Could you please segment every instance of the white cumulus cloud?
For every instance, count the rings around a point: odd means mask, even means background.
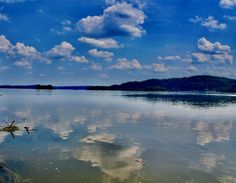
[[[155,72],[167,72],[168,70],[165,65],[166,64],[160,64],[154,63],[156,64],[152,64],[152,67]]]
[[[48,55],[48,56],[54,59],[65,60],[73,61],[79,63],[88,63],[87,57],[86,59],[85,56],[74,55],[73,52],[75,49],[72,45],[71,43],[67,42],[64,41],[58,45],[54,46],[52,49],[45,53]]]
[[[79,31],[83,33],[91,36],[104,37],[116,36],[119,35],[124,36],[141,37],[145,32],[141,25],[144,23],[145,17],[145,16],[142,10],[136,8],[131,4],[125,3],[127,2],[124,2],[120,3],[114,3],[116,4],[110,6],[105,9],[102,15],[98,16],[89,16],[85,18],[83,18],[77,23],[77,27]]]
[[[230,63],[232,63],[233,59],[233,57],[231,53],[231,47],[227,45],[223,45],[219,42],[212,43],[205,38],[203,37],[198,40],[197,45],[200,52],[192,53],[193,60],[196,62],[202,63],[206,62],[217,61],[223,63],[226,61]]]
[[[9,17],[7,15],[0,13],[0,23],[1,21],[5,22],[9,21]]]
[[[22,67],[28,69],[32,69],[32,65],[30,61],[24,60],[18,60],[20,61],[16,61],[13,65],[15,65],[19,67]]]
[[[90,49],[88,52],[91,56],[101,58],[103,58],[107,61],[111,61],[113,56],[115,55],[111,52],[107,51],[100,51],[96,49]]]
[[[56,59],[63,60],[74,61],[80,63],[86,63],[89,61],[83,56],[72,54],[75,49],[70,43],[64,41],[58,45],[56,45],[51,49],[47,51],[43,52],[36,51],[38,50],[32,46],[25,45],[24,43],[18,42],[16,44],[12,44],[4,35],[0,35],[0,53],[1,53],[5,54],[6,58],[13,61],[15,63],[12,65],[20,66],[26,68],[32,68],[32,62],[34,61],[38,61],[50,64],[52,60],[58,60]]]
[[[199,39],[197,43],[198,48],[203,51],[215,53],[220,53],[231,52],[231,47],[227,45],[221,45],[221,43],[217,42],[213,43],[207,40],[207,39],[203,37]]]
[[[113,69],[122,70],[132,69],[141,70],[142,68],[142,67],[139,61],[135,59],[129,60],[125,58],[120,58],[122,59],[118,59],[116,64],[113,65],[109,68]]]
[[[98,39],[86,37],[82,37],[78,39],[78,41],[89,44],[93,46],[99,47],[102,48],[116,48],[120,47],[117,41],[111,38],[106,38]]]
[[[86,56],[74,56],[72,57],[72,61],[74,61],[80,63],[88,63],[88,60],[84,57]]]
[[[224,18],[227,20],[232,20],[232,21],[236,20],[236,16],[224,15]]]
[[[147,70],[151,70],[152,71],[161,73],[168,72],[168,69],[165,64],[161,63],[154,63],[150,65],[146,65],[143,67]]]
[[[177,55],[173,56],[158,56],[157,59],[160,60],[166,61],[164,60],[169,61],[177,61],[181,60],[181,57]]]
[[[20,42],[16,43],[14,46],[13,45],[9,51],[10,54],[22,56],[29,57],[33,57],[37,55],[38,53],[38,52],[34,47],[25,45],[24,43],[18,43]]]
[[[235,6],[236,6],[236,0],[220,0],[220,6],[223,8],[229,8],[227,9],[232,8]]]
[[[224,23],[219,23],[218,20],[216,20],[213,16],[209,16],[208,18],[204,20],[201,24],[202,26],[208,28],[210,30],[220,29],[222,30],[226,29],[227,25]]]
[[[49,56],[59,58],[66,58],[71,56],[71,54],[74,50],[75,49],[70,43],[66,42],[62,42],[61,44],[57,45],[48,52]]]
[[[0,52],[5,52],[9,51],[10,47],[11,47],[11,43],[4,35],[0,35]]]
[[[17,42],[14,46],[4,35],[0,35],[0,52],[1,52],[14,56],[31,57],[36,57],[38,54],[38,52],[34,47],[26,45],[23,43]]]
[[[205,19],[199,16],[195,16],[195,17],[190,19],[190,22],[196,23],[200,23],[201,26],[204,27],[208,28],[210,31],[218,30],[216,29],[223,30],[227,28],[227,24],[225,23],[221,23],[212,16],[210,16],[207,18],[205,18]]]

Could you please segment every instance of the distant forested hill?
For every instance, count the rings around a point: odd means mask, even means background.
[[[87,89],[94,90],[113,90],[134,91],[202,91],[223,92],[236,92],[236,80],[222,77],[209,76],[205,75],[198,75],[200,76],[195,76],[183,78],[161,79],[152,79],[144,81],[136,82],[129,82],[118,85],[106,86],[92,86]]]

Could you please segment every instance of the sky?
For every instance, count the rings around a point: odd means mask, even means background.
[[[32,84],[75,85],[106,85],[136,80],[144,80],[152,78],[161,78],[184,77],[203,74],[236,78],[236,0],[89,0],[0,0],[0,84]]]

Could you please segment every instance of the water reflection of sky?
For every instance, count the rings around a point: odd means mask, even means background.
[[[235,152],[236,118],[236,104],[225,99],[212,100],[215,104],[211,106],[212,98],[208,101],[204,98],[206,105],[196,103],[192,103],[193,95],[189,104],[187,99],[180,98],[168,100],[168,96],[158,100],[145,97],[127,97],[127,93],[113,92],[62,91],[46,92],[4,90],[0,100],[0,119],[8,121],[15,120],[21,130],[25,125],[38,130],[29,134],[22,130],[16,133],[16,139],[12,139],[10,135],[4,132],[0,132],[0,160],[13,167],[25,178],[29,178],[33,182],[44,182],[63,181],[62,176],[67,177],[72,182],[79,178],[84,181],[113,182],[120,181],[137,182],[141,181],[158,182],[188,182],[236,182],[236,156]],[[92,177],[77,177],[79,171],[83,174],[94,172]],[[44,178],[35,175],[39,170]],[[50,179],[45,177],[50,173]],[[26,172],[31,173],[30,177]]]

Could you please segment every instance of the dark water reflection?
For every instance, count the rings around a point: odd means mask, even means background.
[[[174,104],[182,103],[183,104],[195,106],[200,107],[209,107],[220,106],[224,106],[236,103],[236,95],[231,94],[233,95],[225,94],[227,95],[221,94],[211,94],[205,95],[207,94],[193,93],[158,93],[160,94],[154,93],[151,93],[147,94],[130,94],[124,95],[124,96],[132,98],[141,98],[146,101],[153,102],[163,101],[170,102]]]
[[[0,119],[8,121],[16,120],[16,124],[21,130],[26,126],[38,130],[28,134],[24,131],[20,130],[15,133],[16,137],[14,140],[7,132],[0,132],[0,163],[7,167],[18,176],[18,182],[53,183],[63,183],[67,182],[74,183],[80,182],[89,183],[105,183],[118,182],[137,183],[141,182],[180,183],[232,183],[236,182],[236,112],[235,96],[224,96],[184,95],[178,96],[166,93],[160,96],[155,94],[108,92],[68,91],[57,91],[47,92],[4,90],[0,100]]]

